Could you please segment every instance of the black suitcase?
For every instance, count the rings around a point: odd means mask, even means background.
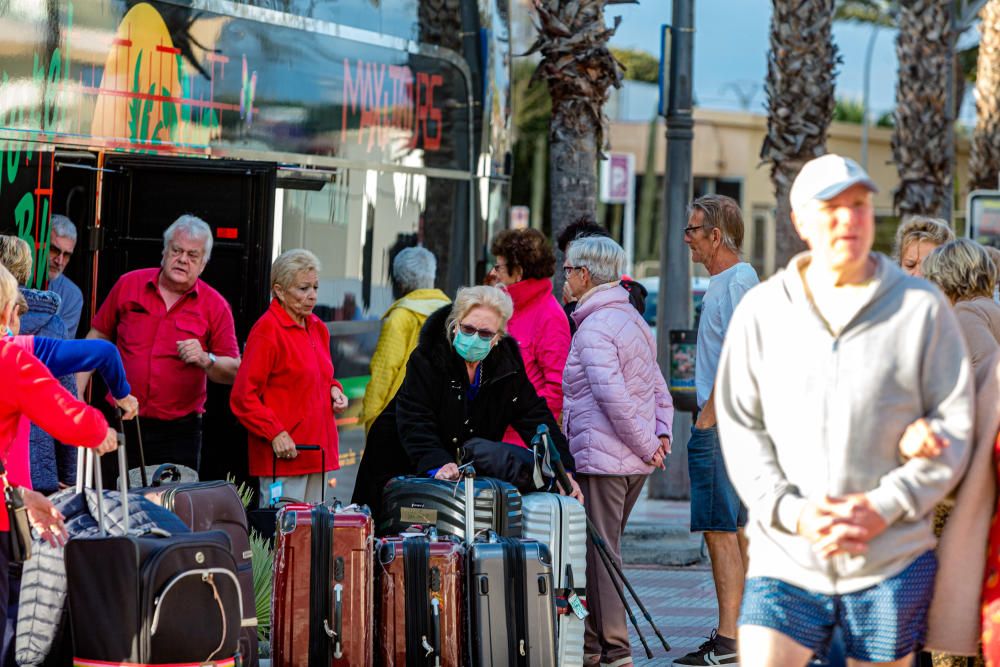
[[[229,540],[222,530],[171,536],[123,536],[74,539],[66,545],[65,551],[70,619],[73,632],[75,665],[96,661],[117,664],[226,664],[238,653],[242,614],[240,586]]]
[[[381,537],[400,534],[414,525],[435,526],[441,534],[465,537],[466,500],[462,491],[462,482],[458,482],[421,477],[398,477],[389,481],[384,490],[382,512],[376,523],[376,534]],[[522,533],[521,495],[513,485],[493,478],[475,478],[474,525],[476,532],[492,530],[503,537],[520,537]]]
[[[97,494],[98,523],[103,536],[71,539],[65,547],[67,602],[73,639],[74,665],[84,666],[112,663],[228,666],[238,657],[243,611],[242,596],[230,539],[223,530],[178,535],[158,534],[107,536],[103,495]],[[87,450],[85,470],[94,472],[93,488],[102,489],[100,463],[92,450]],[[125,455],[122,447],[118,456],[122,489],[125,484]],[[123,492],[124,526],[129,527],[127,494]],[[84,488],[86,474],[78,474],[78,488]]]
[[[466,469],[463,483],[465,507],[463,532],[467,543],[466,582],[465,589],[467,613],[467,663],[473,667],[488,667],[506,665],[512,667],[556,667],[556,613],[551,556],[547,546],[540,542],[500,536],[490,530],[484,535],[474,526],[478,508],[478,495],[474,478],[475,473],[471,466]]]

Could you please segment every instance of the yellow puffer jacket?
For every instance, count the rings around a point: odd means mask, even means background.
[[[395,302],[386,312],[377,346],[371,360],[370,370],[371,378],[364,394],[361,419],[367,432],[376,418],[394,397],[403,381],[407,362],[418,341],[420,330],[429,315],[444,306],[450,304],[450,299],[439,289],[419,289],[411,292]]]

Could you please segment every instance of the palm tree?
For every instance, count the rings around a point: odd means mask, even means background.
[[[834,86],[837,65],[840,61],[832,36],[834,0],[774,0],[771,20],[767,78],[765,88],[768,99],[768,130],[761,149],[761,159],[771,163],[771,177],[775,192],[776,206],[776,261],[781,266],[804,246],[793,228],[790,217],[789,189],[803,163],[824,153],[828,127],[835,107]]]
[[[899,65],[896,98],[895,125],[891,145],[900,181],[893,193],[894,207],[900,215],[939,215],[947,209],[951,176],[951,133],[955,110],[948,108],[948,85],[949,70],[954,67],[953,36],[949,6],[953,0],[902,0],[899,4],[899,29],[896,48]]]
[[[578,217],[595,214],[597,194],[596,165],[604,144],[607,120],[603,110],[611,86],[620,87],[623,74],[621,65],[608,48],[608,41],[621,21],[619,17],[610,29],[604,22],[604,8],[611,0],[535,0],[537,39],[527,53],[540,52],[542,57],[532,79],[546,81],[552,101],[552,114],[549,130],[549,185],[553,236]]]
[[[976,98],[977,120],[972,140],[970,160],[970,189],[996,189],[1000,173],[1000,0],[990,0],[980,12],[980,26],[981,36],[976,77]]]

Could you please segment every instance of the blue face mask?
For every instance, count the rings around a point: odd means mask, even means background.
[[[4,335],[8,337],[12,337],[14,335],[12,330],[8,328],[5,327],[4,331]]]
[[[483,360],[489,353],[492,348],[491,340],[484,340],[476,334],[469,335],[457,330],[453,341],[453,345],[457,353],[464,359],[469,362],[477,362]]]

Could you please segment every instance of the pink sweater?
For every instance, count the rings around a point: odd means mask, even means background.
[[[548,279],[525,279],[506,287],[514,303],[514,313],[508,323],[508,330],[511,337],[518,342],[529,380],[538,394],[546,403],[556,421],[560,419],[563,406],[562,378],[571,343],[569,324],[565,313],[552,293],[552,282]],[[508,428],[504,436],[504,442],[523,445],[523,441],[512,428]]]

